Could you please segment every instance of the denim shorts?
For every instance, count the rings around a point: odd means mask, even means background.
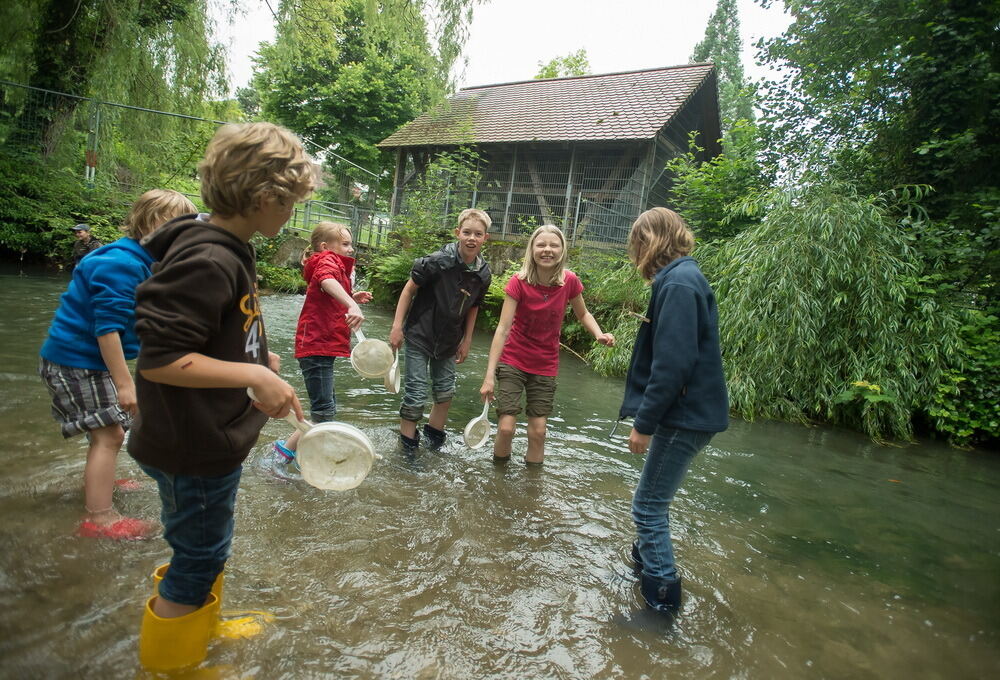
[[[161,520],[164,527],[164,537],[173,550],[170,566],[159,586],[159,594],[167,600],[175,603],[200,606],[204,603],[218,574],[221,573],[230,554],[234,525],[234,507],[242,470],[241,465],[229,473],[215,477],[170,474],[156,468],[139,464],[143,471],[157,482],[162,507]]]
[[[495,373],[495,390],[496,408],[498,415],[518,415],[521,410],[521,394],[526,394],[526,416],[531,417],[548,417],[552,414],[557,383],[556,376],[543,376],[529,373],[502,362],[497,365]]]
[[[435,359],[423,352],[411,343],[406,342],[403,351],[404,362],[403,385],[403,397],[399,413],[402,419],[416,422],[421,421],[430,386],[435,404],[452,401],[456,386],[456,363],[455,355],[440,359]]]

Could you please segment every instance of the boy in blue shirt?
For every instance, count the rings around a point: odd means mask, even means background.
[[[61,300],[40,353],[39,372],[52,398],[52,412],[66,438],[85,433],[90,441],[84,473],[85,506],[87,513],[76,532],[81,536],[121,540],[145,538],[156,529],[155,524],[117,514],[112,503],[117,455],[136,409],[136,391],[126,360],[137,357],[138,343],[134,328],[134,297],[136,286],[149,276],[153,258],[138,242],[174,216],[196,212],[193,203],[175,191],[154,190],[144,193],[132,207],[125,223],[126,236],[81,259]]]

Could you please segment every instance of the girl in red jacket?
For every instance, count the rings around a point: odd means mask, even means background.
[[[303,276],[308,284],[304,303],[298,321],[295,340],[295,356],[299,362],[309,397],[313,423],[334,420],[336,413],[333,365],[335,357],[350,357],[350,332],[363,324],[364,316],[358,303],[367,303],[373,297],[369,291],[353,292],[354,264],[351,230],[347,226],[331,222],[319,222],[311,234],[311,251],[304,263]],[[297,430],[286,440],[278,440],[274,445],[278,462],[286,464],[294,459],[300,434]]]

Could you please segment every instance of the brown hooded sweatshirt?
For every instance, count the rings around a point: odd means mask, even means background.
[[[191,352],[226,361],[268,364],[268,352],[257,292],[254,249],[227,231],[204,221],[208,217],[190,215],[174,219],[141,242],[158,262],[152,266],[153,275],[136,289],[136,331],[140,341],[136,381],[139,413],[128,441],[128,453],[139,462],[172,474],[216,476],[230,472],[245,460],[268,416],[252,406],[244,388],[185,388],[147,381],[140,371],[164,366]]]

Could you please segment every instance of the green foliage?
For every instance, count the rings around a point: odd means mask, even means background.
[[[541,79],[589,75],[591,69],[585,47],[561,57],[555,57],[546,63],[538,62],[539,69],[534,78]]]
[[[719,299],[721,339],[733,411],[748,419],[759,417],[804,421],[816,419],[860,429],[875,438],[912,436],[912,417],[938,385],[960,345],[958,311],[941,303],[935,292],[918,285],[922,264],[892,216],[902,195],[862,196],[846,184],[809,184],[797,190],[771,191],[744,206],[751,213],[770,207],[765,221],[724,243],[701,261]],[[862,382],[879,386],[881,397],[859,390]]]
[[[935,429],[947,437],[952,444],[960,446],[995,443],[1000,439],[1000,324],[997,317],[970,310],[961,329],[963,346],[957,366],[947,370],[931,396],[931,401],[926,410]]]
[[[442,98],[448,88],[451,65],[460,51],[471,9],[471,0],[451,0],[434,3],[405,0],[309,0],[292,2],[285,0],[281,5],[276,42],[261,45],[253,86],[257,96],[241,93],[240,102],[250,110],[259,105],[262,116],[284,124],[322,147],[334,147],[337,153],[364,167],[388,169],[393,159],[374,145]],[[424,18],[423,9],[432,7],[441,12],[440,32],[434,35]]]
[[[700,240],[707,240],[732,237],[759,223],[764,214],[747,212],[737,208],[749,198],[770,187],[774,180],[774,171],[762,165],[758,159],[759,143],[759,128],[750,121],[734,121],[732,128],[725,135],[724,153],[702,163],[704,149],[698,146],[694,132],[691,137],[689,151],[670,160],[666,166],[675,178],[669,198],[676,210],[681,214]]]
[[[724,132],[738,120],[753,120],[753,96],[743,70],[741,59],[742,46],[738,8],[735,0],[718,0],[715,10],[709,19],[703,40],[696,45],[691,57],[692,63],[711,62],[715,64],[718,74],[719,100],[722,128]]]
[[[74,237],[70,227],[81,222],[90,224],[92,233],[104,244],[121,237],[120,227],[128,205],[121,202],[121,195],[99,185],[93,189],[87,190],[76,173],[41,162],[37,157],[0,152],[0,249],[38,259],[44,258],[61,263],[70,263]]]
[[[304,293],[306,289],[306,283],[303,278],[300,270],[293,267],[287,267],[277,266],[258,261],[257,266],[257,272],[261,279],[261,288],[276,292],[291,293]]]
[[[394,301],[408,278],[414,260],[437,250],[451,239],[457,224],[457,215],[469,204],[461,198],[470,195],[479,182],[478,157],[474,152],[459,147],[458,151],[442,153],[428,164],[424,174],[415,187],[407,192],[407,201],[404,211],[393,219],[394,231],[389,241],[373,257],[370,279],[373,294],[377,301]]]

